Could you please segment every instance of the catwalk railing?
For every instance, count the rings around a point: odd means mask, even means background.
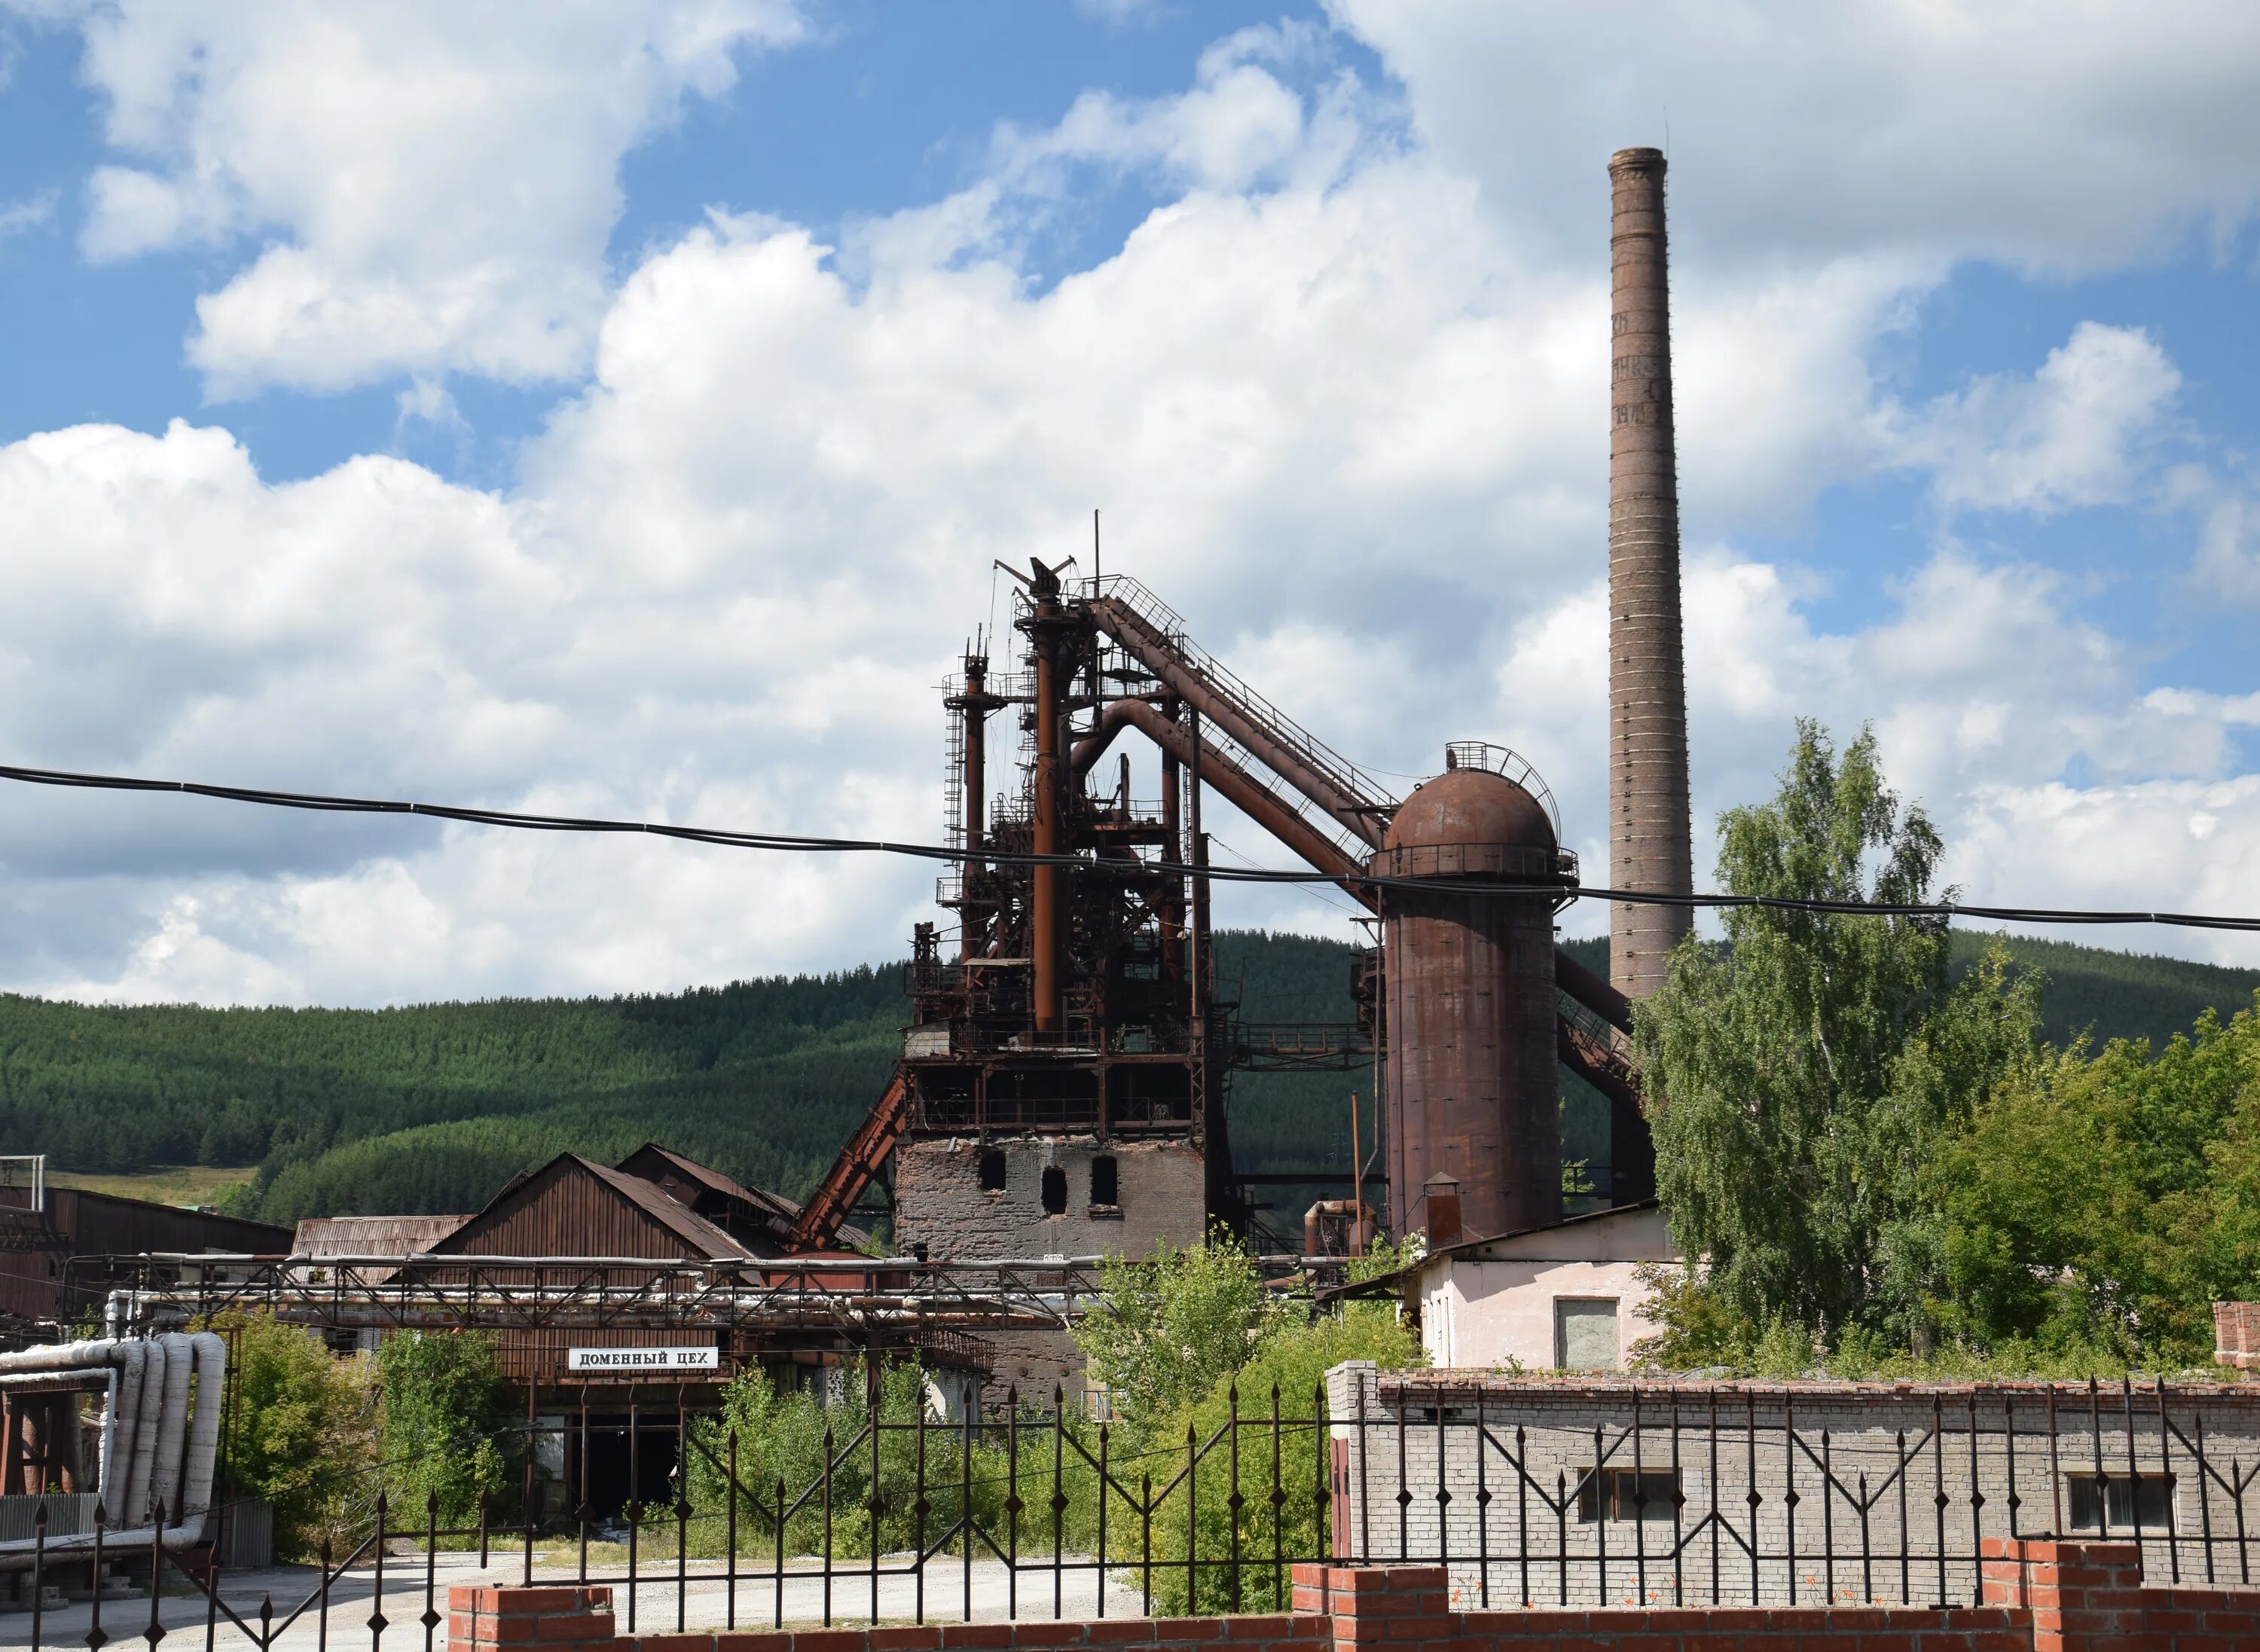
[[[2136,1539],[2153,1580],[2251,1584],[2260,1438],[2208,1434],[2205,1397],[2164,1385],[1931,1395],[1919,1428],[1800,1425],[1797,1394],[1644,1388],[1622,1424],[1555,1429],[1503,1421],[1443,1388],[1423,1401],[1415,1378],[1388,1404],[1329,1412],[1323,1392],[1223,1396],[1157,1437],[1055,1406],[947,1414],[923,1374],[901,1372],[819,1412],[777,1397],[701,1417],[674,1399],[483,1435],[509,1465],[495,1496],[451,1521],[435,1493],[404,1515],[382,1486],[401,1484],[401,1463],[374,1472],[302,1570],[240,1579],[160,1528],[131,1548],[51,1548],[36,1539],[17,1596],[28,1616],[0,1620],[0,1639],[98,1647],[120,1636],[199,1635],[207,1648],[366,1631],[373,1648],[433,1647],[448,1582],[610,1582],[626,1633],[852,1621],[1108,1617],[1286,1609],[1294,1562],[1443,1563],[1461,1606],[1977,1602],[1984,1540],[2079,1533]],[[143,1598],[52,1600],[124,1566]],[[599,1505],[607,1476],[628,1501]]]

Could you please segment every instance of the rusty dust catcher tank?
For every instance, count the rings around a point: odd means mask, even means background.
[[[1433,883],[1434,891],[1384,890],[1391,1223],[1394,1234],[1427,1230],[1423,1187],[1441,1172],[1458,1183],[1460,1231],[1478,1237],[1548,1224],[1562,1219],[1553,920],[1558,898],[1498,898],[1455,892],[1455,885],[1473,882],[1548,884],[1567,894],[1575,883],[1574,862],[1559,850],[1553,819],[1534,792],[1498,769],[1527,773],[1513,754],[1470,743],[1450,747],[1447,771],[1418,787],[1397,811],[1372,868],[1375,875]]]

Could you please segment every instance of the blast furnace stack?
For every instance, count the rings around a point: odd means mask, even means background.
[[[1610,474],[1610,883],[1616,888],[1669,894],[1691,894],[1691,836],[1665,225],[1665,158],[1658,149],[1621,149],[1612,159],[1612,423]],[[1628,998],[1644,997],[1663,983],[1670,952],[1692,927],[1690,908],[1617,903],[1611,914],[1611,980]]]

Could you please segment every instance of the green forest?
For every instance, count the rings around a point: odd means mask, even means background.
[[[441,1004],[376,1011],[93,1006],[0,995],[0,1152],[46,1152],[60,1170],[127,1173],[183,1163],[259,1164],[257,1179],[234,1195],[234,1210],[282,1223],[309,1214],[475,1210],[510,1174],[567,1149],[611,1159],[655,1138],[750,1182],[797,1197],[812,1186],[886,1078],[905,1012],[900,967],[890,965],[817,976],[773,977],[674,994]],[[2060,943],[2013,940],[2014,958],[2044,971],[2043,1030],[2058,1045],[2078,1033],[2163,1041],[2212,1007],[2224,1015],[2250,1004],[2260,974]],[[1364,1098],[1368,1150],[1372,1114],[1370,1075],[1241,1076],[1232,1091],[1230,1131],[1236,1163],[1249,1171],[1347,1170],[1351,1090]],[[1348,1021],[1350,950],[1337,942],[1255,931],[1219,936],[1219,983],[1252,1021]],[[1593,1098],[1565,1097],[1565,1153],[1598,1167],[1606,1162],[1606,1114]],[[1291,1222],[1317,1189],[1271,1188],[1275,1226]],[[1985,936],[1954,936],[1957,969],[1979,956]],[[1570,943],[1591,967],[1606,969],[1605,941]]]

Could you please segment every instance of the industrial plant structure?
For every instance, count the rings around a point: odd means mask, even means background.
[[[801,1215],[795,1239],[819,1244],[889,1168],[898,1241],[949,1257],[1145,1252],[1155,1239],[1198,1240],[1210,1221],[1242,1222],[1249,1202],[1231,1163],[1225,1098],[1230,1073],[1270,1063],[1358,1066],[1384,1054],[1389,1229],[1401,1235],[1429,1226],[1427,1187],[1450,1185],[1459,1232],[1478,1235],[1539,1227],[1562,1216],[1557,1066],[1574,1069],[1610,1099],[1613,1200],[1629,1204],[1653,1195],[1653,1153],[1626,1058],[1629,998],[1656,988],[1691,919],[1688,908],[1620,903],[1612,907],[1611,984],[1554,946],[1552,916],[1579,881],[1546,787],[1512,751],[1472,740],[1447,747],[1445,771],[1402,798],[1305,732],[1190,639],[1178,618],[1134,580],[1097,574],[1070,583],[1040,560],[1014,579],[1019,648],[1007,672],[976,646],[946,690],[949,840],[967,857],[938,891],[955,926],[920,926],[911,972],[913,1018],[892,1083]],[[1610,860],[1615,887],[1670,895],[1692,892],[1662,154],[1627,148],[1610,161],[1613,210],[1610,508]],[[1354,898],[1377,923],[1382,945],[1357,966],[1357,1026],[1327,1032],[1243,1026],[1215,992],[1201,805],[1212,790]],[[1159,752],[1159,797],[1134,798],[1126,755],[1110,773],[1103,760],[1119,738],[1134,732]],[[1008,782],[991,800],[991,721],[1010,710],[1021,736]],[[1511,884],[1518,895],[1470,892],[1468,884]]]

